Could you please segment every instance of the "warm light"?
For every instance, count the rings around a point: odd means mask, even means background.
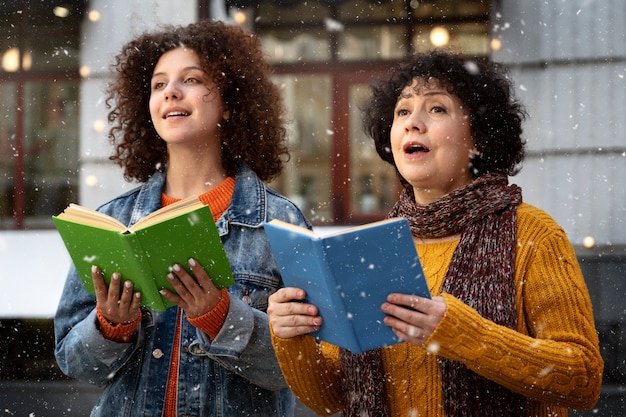
[[[27,71],[31,69],[32,65],[32,55],[28,52],[22,55],[22,69],[26,70]]]
[[[96,175],[90,174],[92,175],[88,175],[85,179],[85,182],[88,187],[96,187],[98,183],[98,179]]]
[[[2,59],[2,70],[9,72],[15,72],[19,70],[19,50],[16,46],[8,50],[3,54]]]
[[[242,25],[246,22],[247,18],[246,14],[243,11],[239,10],[234,14],[233,18],[236,24],[237,23],[238,25]]]
[[[60,6],[56,6],[53,10],[53,14],[58,17],[63,18],[67,17],[69,14],[69,9],[65,7]]]
[[[90,74],[90,68],[87,66],[81,66],[79,69],[79,73],[82,78],[87,78]]]
[[[12,47],[5,52],[2,56],[2,69],[7,72],[15,72],[20,69],[19,62],[20,52],[18,47]],[[22,57],[22,68],[29,71],[32,66],[32,57],[29,53],[25,53]]]
[[[593,248],[595,245],[595,239],[591,236],[585,236],[583,240],[583,246],[588,249]]]
[[[449,33],[447,29],[443,27],[439,26],[433,28],[430,33],[430,40],[432,44],[436,47],[441,47],[447,45],[449,41]]]
[[[92,126],[94,132],[100,133],[103,132],[105,128],[105,124],[104,121],[100,120],[95,120]]]
[[[490,43],[490,46],[493,51],[499,51],[501,48],[502,44],[500,39],[494,38],[493,38]]]
[[[100,12],[96,10],[92,10],[88,12],[88,19],[92,22],[96,22],[100,20],[101,16]]]

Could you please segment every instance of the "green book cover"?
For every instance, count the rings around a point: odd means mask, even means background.
[[[73,204],[61,214],[53,217],[54,223],[87,290],[94,295],[91,268],[94,264],[101,269],[108,286],[113,272],[119,272],[124,280],[133,281],[134,289],[142,293],[142,305],[161,312],[173,304],[158,292],[163,288],[174,291],[166,276],[170,267],[176,263],[186,266],[189,258],[194,258],[202,265],[218,289],[234,284],[232,272],[209,207],[201,203],[196,196],[166,207],[141,220],[129,229],[110,216]]]

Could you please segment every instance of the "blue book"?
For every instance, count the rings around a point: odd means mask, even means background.
[[[385,314],[380,310],[389,293],[412,294],[431,298],[407,220],[402,218],[393,218],[360,226],[321,236],[307,229],[276,220],[265,224],[266,233],[285,285],[304,289],[307,294],[306,302],[316,305],[324,322],[319,330],[311,334],[317,338],[356,353],[401,342],[384,322]]]

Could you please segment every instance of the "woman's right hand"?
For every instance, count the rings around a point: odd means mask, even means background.
[[[310,333],[319,329],[322,323],[322,319],[316,306],[302,302],[306,296],[305,291],[298,288],[286,287],[280,289],[269,297],[267,313],[270,325],[274,334],[281,338],[289,338]]]
[[[97,307],[104,318],[111,324],[129,324],[134,322],[141,314],[140,306],[141,296],[140,292],[134,292],[132,282],[129,281],[121,282],[121,277],[117,272],[112,275],[109,287],[107,287],[100,269],[94,266],[92,269],[92,278],[94,285]]]

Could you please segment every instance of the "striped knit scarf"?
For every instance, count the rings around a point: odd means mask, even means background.
[[[414,237],[435,238],[461,234],[460,239],[444,279],[442,291],[455,296],[476,310],[485,318],[513,329],[517,328],[514,276],[516,241],[516,207],[522,202],[521,191],[516,185],[509,186],[506,175],[486,174],[466,186],[456,190],[433,203],[426,205],[415,204],[411,187],[405,188],[399,200],[389,213],[389,217],[407,217]],[[524,416],[524,398],[493,382],[476,374],[461,363],[439,357],[445,413],[445,417],[496,416]],[[340,356],[342,373],[343,417],[388,417],[385,392],[385,379],[380,350],[373,350],[354,355],[343,349]]]

